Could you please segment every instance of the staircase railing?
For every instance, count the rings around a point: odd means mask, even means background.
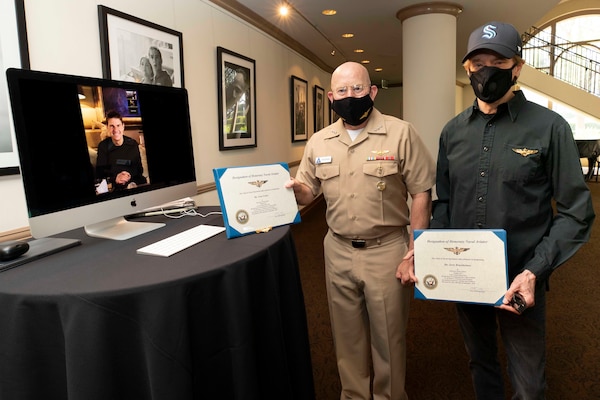
[[[597,96],[600,96],[600,53],[584,45],[570,42],[546,31],[534,27],[522,35],[524,45],[523,50],[523,57],[527,64],[541,71]]]

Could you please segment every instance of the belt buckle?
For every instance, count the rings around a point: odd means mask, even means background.
[[[356,240],[351,240],[352,247],[355,248],[362,248],[366,247],[366,240],[358,239],[354,239]]]

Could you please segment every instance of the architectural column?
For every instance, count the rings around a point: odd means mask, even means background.
[[[462,5],[444,2],[430,2],[413,5],[399,10],[395,16],[402,22],[403,74],[403,119],[414,124],[424,142],[434,158],[437,158],[439,135],[445,123],[455,115],[456,72],[457,68],[456,48],[457,16],[462,10]]]

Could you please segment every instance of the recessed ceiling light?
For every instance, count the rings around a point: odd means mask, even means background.
[[[341,35],[343,36],[341,37],[346,38],[350,38],[354,37],[354,34],[352,33],[346,33]]]
[[[364,64],[369,64],[370,62],[370,60],[362,60],[361,63]]]
[[[383,71],[383,68],[375,68],[374,70],[375,72],[379,72]]]
[[[354,52],[357,53],[362,53],[365,51],[362,49],[355,49]]]
[[[326,9],[322,11],[322,14],[327,16],[331,16],[336,14],[337,12],[336,10],[332,9]]]

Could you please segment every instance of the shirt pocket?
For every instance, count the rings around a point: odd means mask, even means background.
[[[379,179],[392,175],[396,175],[398,172],[398,164],[395,162],[386,162],[370,162],[363,165],[363,174]]]
[[[315,173],[316,177],[321,181],[321,187],[325,198],[336,198],[340,196],[340,172],[339,165],[326,164],[324,165],[316,165]]]
[[[502,171],[502,176],[505,181],[522,182],[520,183],[534,182],[544,177],[543,162],[543,150],[540,146],[532,147],[521,145],[506,144],[503,154]]]
[[[378,202],[383,202],[388,196],[398,195],[396,189],[398,186],[395,182],[399,172],[399,166],[395,161],[375,162],[370,162],[363,164],[363,172],[365,180],[364,192],[367,199]]]

